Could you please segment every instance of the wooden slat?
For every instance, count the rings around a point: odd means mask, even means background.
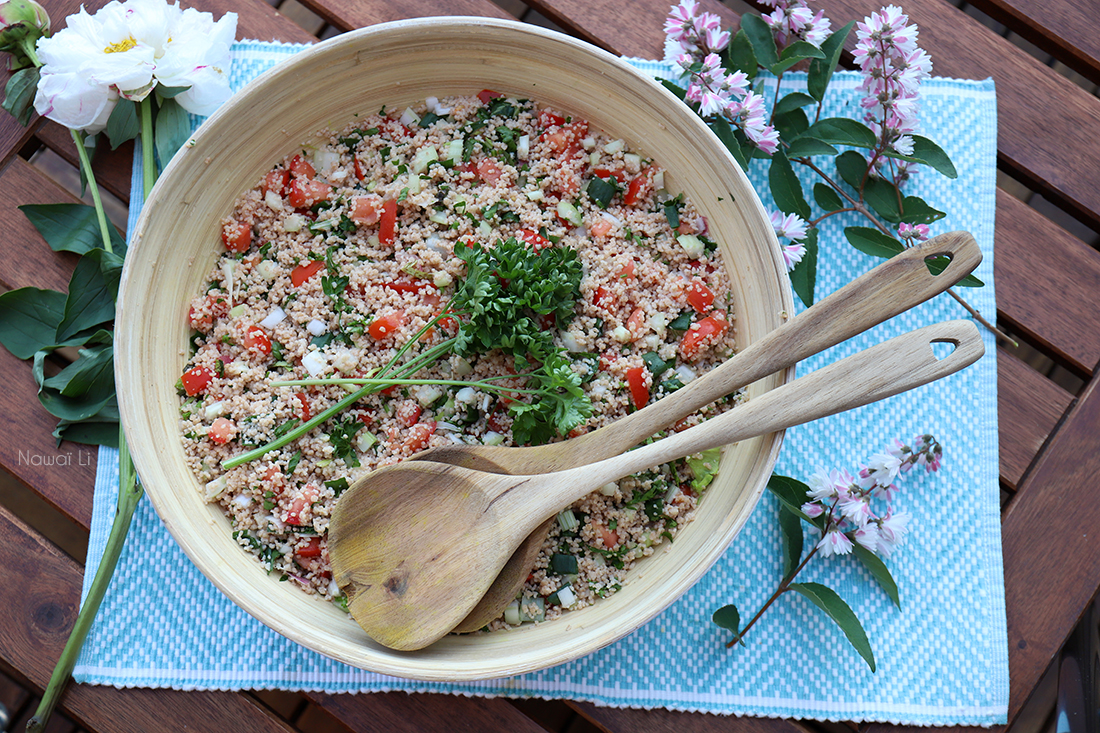
[[[687,713],[662,709],[646,710],[601,707],[588,703],[568,702],[570,706],[586,719],[608,733],[727,733],[732,730],[741,733],[805,733],[813,729],[797,721],[779,719],[721,716],[709,714]]]
[[[1010,664],[1013,679],[1008,720],[1014,718],[1100,586],[1100,488],[1100,455],[1095,448],[1100,429],[1100,386],[1094,381],[1086,390],[1024,481],[1003,518],[1003,541]]]
[[[1100,362],[1100,254],[1062,228],[1009,194],[999,190],[997,200],[995,279],[999,312],[1016,330],[1056,358],[1084,372],[1091,372]]]
[[[262,0],[202,0],[191,5],[220,18],[227,12],[235,12],[238,16],[237,39],[272,40],[287,42],[302,43],[316,42],[316,38]]]
[[[40,689],[44,687],[75,620],[80,595],[82,568],[0,506],[0,575],[0,607],[5,609],[3,631],[0,635],[0,658],[16,668]],[[120,690],[110,687],[71,684],[62,701],[67,713],[89,729],[125,733],[222,730],[288,733],[294,730],[261,708],[248,696],[234,693],[161,690]]]
[[[543,728],[519,711],[505,700],[446,695],[393,692],[387,693],[348,695],[332,695],[321,693],[309,693],[308,697],[352,730],[421,733],[449,733],[493,731],[512,733],[542,733]]]
[[[1001,164],[1012,167],[1016,176],[1094,225],[1100,227],[1100,199],[1096,163],[1100,156],[1100,143],[1094,131],[1100,128],[1100,100],[1051,70],[1007,40],[999,36],[943,0],[913,0],[903,5],[911,20],[920,27],[919,43],[931,56],[935,75],[977,79],[994,77],[998,100],[998,148]],[[832,0],[826,10],[835,27],[853,19],[859,20],[882,7],[878,0]]]
[[[322,17],[326,22],[343,31],[385,22],[414,18],[448,15],[494,17],[514,20],[514,17],[489,0],[409,0],[399,3],[382,0],[303,0],[303,4]]]
[[[133,141],[128,141],[112,151],[108,142],[104,138],[92,161],[97,183],[100,187],[125,202],[129,202],[133,151]],[[73,166],[79,168],[79,162],[75,145],[67,128],[48,120],[44,120],[35,133],[35,137]]]
[[[1100,84],[1100,39],[1095,32],[1096,22],[1096,6],[1074,0],[971,0],[972,4],[1019,35],[1055,57],[1095,83]]]
[[[1000,456],[1000,475],[1003,482],[1014,488],[1018,485],[1021,478],[1073,400],[1073,396],[1051,381],[1034,371],[1003,349],[998,349],[997,359],[998,375],[997,379]]]

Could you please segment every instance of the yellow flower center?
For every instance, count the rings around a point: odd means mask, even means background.
[[[134,48],[137,44],[136,40],[131,36],[128,37],[118,42],[109,44],[104,50],[104,53],[115,53],[124,52]]]

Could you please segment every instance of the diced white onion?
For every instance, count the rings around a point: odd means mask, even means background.
[[[333,170],[339,163],[340,155],[334,151],[329,149],[321,149],[314,151],[312,156],[313,164],[317,172],[325,172]]]
[[[450,107],[437,106],[437,107],[434,111],[438,116],[442,117],[447,115],[452,112],[452,108]]]
[[[411,108],[407,107],[402,114],[400,118],[400,122],[407,127],[411,127],[411,126],[419,123],[420,118]]]
[[[681,364],[675,368],[675,372],[679,376],[682,383],[686,385],[697,377],[697,373],[689,366]]]
[[[316,378],[322,376],[327,369],[327,362],[323,355],[318,351],[311,351],[304,356],[301,361],[302,365],[312,377]]]
[[[456,405],[461,404],[473,404],[477,398],[477,391],[471,387],[463,387],[455,395],[455,401]]]
[[[342,373],[347,374],[353,372],[358,366],[358,360],[355,352],[350,349],[342,348],[336,354],[333,360],[333,366]]]
[[[446,256],[448,253],[443,240],[438,236],[433,234],[426,239],[424,243],[427,248],[441,255]]]
[[[341,595],[340,589],[338,585],[334,579],[332,579],[329,584],[328,589],[329,594],[335,598],[336,597]]]
[[[217,401],[207,406],[204,411],[205,419],[212,420],[224,414],[224,403],[221,401]]]
[[[279,194],[272,190],[270,190],[265,193],[265,204],[274,211],[282,211],[284,207],[282,198]]]
[[[661,343],[661,338],[655,334],[650,334],[644,337],[644,342],[651,351],[655,351],[659,347]]]
[[[488,431],[482,435],[482,442],[484,445],[493,446],[500,445],[504,440],[504,436],[501,434],[494,431]]]
[[[449,286],[453,281],[452,277],[448,272],[440,270],[442,271],[436,271],[433,275],[433,284],[438,288],[443,288]]]
[[[274,280],[278,275],[281,269],[277,263],[271,260],[263,259],[257,266],[257,271],[260,276],[269,282]]]
[[[633,340],[632,334],[629,330],[622,326],[617,326],[611,333],[612,338],[620,343],[627,343]]]
[[[437,421],[436,424],[437,429],[450,431],[453,432],[462,432],[460,427],[445,421]]]
[[[529,156],[529,151],[530,139],[529,135],[521,135],[517,141],[517,158],[521,160],[526,160]]]
[[[425,104],[428,111],[439,114],[436,111],[439,103],[438,97],[430,96],[425,99]]]
[[[613,154],[620,152],[625,148],[624,140],[618,139],[610,142],[603,146],[604,153]]]
[[[261,326],[268,329],[273,328],[280,323],[286,318],[286,313],[280,306],[275,305],[269,313],[260,323]],[[269,262],[265,260],[264,262]]]
[[[576,601],[576,596],[573,590],[570,586],[564,586],[557,591],[559,601],[563,607],[568,607],[573,605]]]
[[[579,343],[575,335],[569,331],[563,331],[561,334],[561,338],[562,344],[568,352],[573,353],[581,352],[584,350]]]
[[[251,495],[245,494],[239,494],[233,498],[232,503],[235,508],[241,509],[245,509],[252,505],[253,499]]]
[[[607,221],[617,226],[621,226],[622,223],[620,219],[609,212],[605,211],[600,212],[600,216]]]
[[[300,214],[295,213],[286,217],[283,222],[283,230],[289,232],[297,232],[301,230],[305,223],[305,218]]]
[[[312,319],[307,323],[306,328],[308,332],[314,336],[321,336],[327,332],[327,324],[319,319]]]
[[[615,495],[618,491],[618,482],[610,482],[600,487],[599,492],[604,496],[610,497]]]
[[[699,234],[704,235],[708,232],[708,224],[707,220],[705,216],[699,216],[696,222],[696,227]]]
[[[223,493],[227,485],[228,479],[227,475],[222,475],[206,484],[205,489],[205,497],[207,501],[211,501],[215,499]]]
[[[582,147],[587,151],[590,151],[594,149],[596,142],[595,138],[591,136],[587,136],[581,140]]]
[[[460,356],[456,356],[453,361],[453,371],[456,376],[466,376],[472,373],[472,366],[468,360]],[[473,388],[462,388],[465,389],[469,389],[472,394],[473,392]],[[458,401],[457,394],[456,396],[456,402]]]
[[[423,407],[428,407],[438,400],[443,394],[443,390],[439,387],[435,385],[423,385],[416,389],[415,396],[418,403]]]

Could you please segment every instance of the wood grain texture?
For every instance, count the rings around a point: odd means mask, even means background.
[[[1100,361],[1100,253],[1033,209],[1004,191],[997,191],[995,279],[999,314],[1024,336],[1056,359],[1086,373],[1092,372]]]
[[[589,703],[571,702],[565,703],[591,723],[607,733],[689,733],[726,733],[733,731],[740,733],[806,733],[816,729],[796,720],[725,716],[697,713],[689,713],[662,709],[646,710],[602,707]]]
[[[491,17],[514,20],[514,17],[489,0],[409,0],[399,3],[382,0],[304,0],[303,4],[338,29],[345,31],[379,23],[415,18],[449,15]]]
[[[1095,32],[1096,5],[1072,0],[971,0],[973,5],[1095,83],[1100,83],[1100,40]]]
[[[1094,226],[1100,226],[1100,174],[1095,163],[1100,157],[1100,140],[1093,132],[1100,127],[1100,100],[1051,70],[1030,55],[943,0],[914,0],[903,7],[920,30],[919,43],[932,57],[934,75],[970,79],[995,78],[998,102],[998,148],[1001,164],[1010,167],[1018,177]],[[833,0],[827,10],[835,27],[854,19],[859,20],[882,7],[878,0]],[[854,45],[854,33],[847,47]]]
[[[0,546],[0,607],[5,609],[3,631],[0,635],[0,660],[17,667],[36,687],[43,688],[75,620],[80,596],[82,568],[0,506],[0,535],[6,539]],[[276,733],[287,733],[294,730],[265,711],[246,695],[217,692],[185,692],[169,690],[118,690],[109,686],[71,685],[62,700],[66,711],[87,728],[115,733],[182,732],[237,730]]]
[[[1004,514],[1002,526],[1010,664],[1012,678],[1009,717],[1011,723],[1100,586],[1100,504],[1100,455],[1096,450],[1096,436],[1100,434],[1100,386],[1094,381],[1086,390],[1022,484],[1016,497]]]
[[[1028,367],[1022,362],[1003,349],[998,349],[998,415],[1000,438],[1000,469],[1001,481],[1016,489],[1020,480],[1072,402],[1073,396],[1054,383]]]
[[[544,729],[505,700],[473,697],[397,692],[349,695],[334,695],[322,693],[305,693],[309,698],[353,731],[386,731],[390,733],[443,733],[478,733],[482,731],[507,731],[511,733],[541,733]]]
[[[219,18],[227,12],[235,12],[238,16],[237,39],[307,43],[315,42],[316,38],[262,0],[204,0],[193,5],[204,11],[213,13],[215,18]]]
[[[101,189],[105,190],[125,202],[129,202],[132,174],[132,161],[134,141],[127,141],[114,150],[110,149],[110,145],[105,139],[96,151],[92,162],[96,180]],[[79,162],[75,145],[67,128],[48,120],[42,120],[35,133],[35,137],[73,166],[79,168]]]

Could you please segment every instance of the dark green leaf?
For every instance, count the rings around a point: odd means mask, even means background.
[[[827,184],[819,182],[814,185],[813,194],[815,200],[819,207],[826,211],[835,211],[839,209],[844,208],[844,204],[840,197],[832,187]]]
[[[136,104],[132,101],[119,98],[108,120],[105,132],[111,144],[112,149],[116,149],[121,144],[138,136],[140,129]]]
[[[904,248],[900,241],[884,234],[876,229],[868,227],[846,227],[845,235],[849,242],[858,250],[866,254],[887,259],[901,252]]]
[[[189,118],[187,112],[173,99],[166,99],[159,109],[156,116],[154,137],[157,155],[162,169],[167,166],[172,157],[189,138],[191,131]]]
[[[70,203],[58,203],[54,204],[29,204],[18,206],[54,251],[66,251],[82,254],[96,248],[101,248],[103,244],[95,207],[84,204]],[[125,250],[125,242],[114,226],[109,224],[108,227],[114,251],[121,253]]]
[[[43,387],[57,390],[63,397],[76,397],[94,393],[98,390],[109,393],[114,391],[113,354],[113,346],[108,344],[96,348],[80,350],[79,358],[67,366],[54,376],[44,379]]]
[[[726,147],[743,170],[747,171],[749,162],[745,153],[735,135],[732,128],[727,120],[722,117],[717,117],[707,123],[708,125],[718,138]]]
[[[939,274],[946,268],[949,263],[948,259],[944,257],[939,257],[935,258],[930,258],[925,260],[928,270],[933,274]],[[984,287],[984,282],[972,274],[969,274],[955,284],[959,287]]]
[[[810,489],[806,484],[789,477],[773,474],[767,485],[767,489],[776,496],[784,507],[804,520],[816,525],[816,521],[803,513],[801,508],[808,500],[807,493]]]
[[[803,257],[795,266],[790,273],[790,277],[793,289],[805,306],[809,307],[815,303],[816,268],[818,251],[818,231],[814,226],[808,229],[806,240],[804,240],[805,250]]]
[[[751,44],[757,62],[763,67],[770,68],[777,64],[779,60],[778,54],[771,30],[762,18],[754,14],[747,14],[741,15],[741,31],[745,33]]]
[[[935,143],[929,139],[919,135],[912,135],[913,143],[913,151],[911,155],[907,156],[889,152],[886,156],[928,165],[947,177],[952,179],[957,178],[957,172],[947,153]]]
[[[898,588],[889,570],[882,560],[875,553],[858,543],[853,543],[853,554],[865,566],[895,605],[900,609],[901,608]]]
[[[808,42],[799,40],[785,47],[780,54],[778,61],[769,68],[772,73],[778,75],[805,59],[823,59],[824,55],[818,47]]]
[[[34,288],[22,288],[0,294],[0,343],[19,359],[28,359],[41,349],[52,349],[56,344],[57,328],[63,317],[66,297],[64,293]]]
[[[869,127],[856,120],[840,117],[821,119],[812,125],[803,133],[803,137],[809,137],[835,145],[846,145],[856,147],[873,148],[877,142],[874,134]]]
[[[868,176],[862,192],[865,202],[882,218],[891,223],[896,224],[900,222],[900,193],[895,185],[877,176]]]
[[[811,218],[810,208],[804,197],[801,184],[782,148],[773,154],[769,172],[769,186],[776,206],[785,213],[794,213],[807,220]]]
[[[161,99],[168,99],[172,98],[192,88],[190,86],[168,87],[159,84],[156,88],[157,96]]]
[[[792,110],[800,108],[813,103],[815,100],[808,95],[800,92],[792,92],[781,98],[774,108],[774,114],[783,114]]]
[[[791,511],[785,506],[781,506],[779,510],[779,524],[781,531],[783,543],[783,563],[782,578],[788,579],[798,567],[801,560],[804,538],[801,517]]]
[[[114,308],[122,266],[122,258],[98,248],[85,253],[78,262],[71,279],[63,318],[58,326],[57,337],[63,341],[86,329],[94,327],[114,319]]]
[[[20,125],[27,126],[34,111],[33,101],[36,93],[40,75],[39,67],[29,67],[16,72],[11,76],[5,88],[5,95],[2,105],[3,109],[15,117]]]
[[[744,30],[739,30],[733,37],[726,51],[725,68],[730,72],[742,71],[750,79],[754,78],[758,71],[758,63],[751,43]]]
[[[824,58],[811,61],[807,82],[807,91],[819,102],[823,100],[833,73],[839,61],[844,42],[855,24],[855,21],[850,21],[847,25],[833,33],[822,43],[821,50]]]
[[[868,165],[863,155],[856,151],[849,150],[836,157],[835,164],[838,172],[842,179],[857,191],[861,188],[863,178],[866,173]]]
[[[773,115],[772,122],[783,140],[794,140],[809,128],[809,121],[804,111],[800,107],[781,114]]]
[[[97,419],[78,421],[60,420],[52,434],[56,438],[58,447],[65,440],[76,443],[95,445],[104,445],[117,448],[119,443],[119,421],[101,421]]]
[[[838,153],[837,149],[828,143],[816,139],[805,137],[799,137],[792,142],[786,152],[789,159],[805,158],[817,155],[825,155],[834,156]]]
[[[941,219],[946,216],[945,212],[940,211],[930,206],[921,198],[914,196],[906,196],[903,201],[903,212],[900,219],[903,222],[911,224],[928,224]]]
[[[75,397],[64,396],[56,389],[45,386],[44,367],[45,352],[40,351],[34,355],[32,373],[39,388],[39,399],[44,408],[55,417],[74,422],[88,419],[96,415],[110,402],[115,400],[113,379],[108,390],[96,389]]]
[[[830,617],[840,628],[852,645],[868,665],[873,673],[876,669],[874,656],[864,629],[852,610],[836,592],[825,586],[817,583],[789,584],[789,589],[800,593]]]
[[[740,617],[736,605],[729,604],[720,608],[713,613],[712,618],[713,622],[717,625],[732,632],[739,637],[740,633]]]

